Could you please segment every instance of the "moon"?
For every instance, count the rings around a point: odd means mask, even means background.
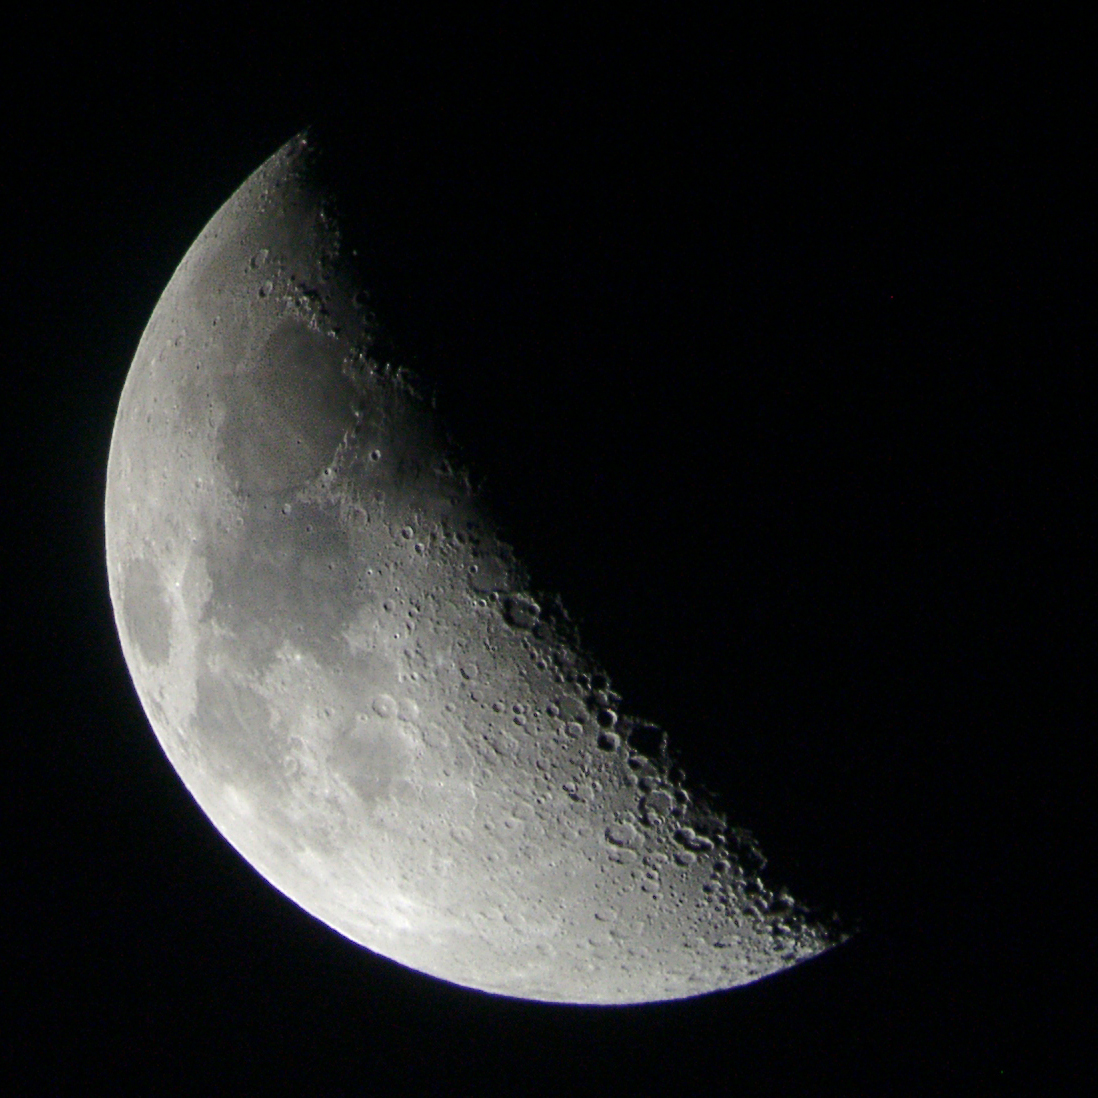
[[[617,1004],[676,999],[748,983],[824,951],[839,939],[831,925],[761,876],[765,860],[750,833],[730,825],[672,766],[664,731],[627,713],[603,668],[583,649],[559,600],[540,595],[477,493],[419,379],[371,354],[374,328],[331,197],[319,179],[314,142],[300,134],[256,170],[209,222],[180,263],[146,326],[121,395],[109,454],[105,514],[107,568],[118,632],[133,682],[163,751],[196,802],[229,843],[274,887],[343,936],[405,966],[472,989],[547,1002]]]

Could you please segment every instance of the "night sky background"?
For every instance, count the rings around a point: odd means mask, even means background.
[[[15,705],[5,725],[5,908],[15,927],[5,951],[4,1067],[18,1093],[56,1093],[105,1080],[119,1093],[272,1093],[931,1094],[962,1083],[978,1094],[1078,1089],[1093,1010],[1076,997],[1092,960],[1094,908],[1083,901],[1094,713],[1083,704],[1094,546],[1084,499],[1094,457],[1087,385],[1094,364],[1094,99],[1081,75],[1084,28],[977,20],[759,13],[755,6],[710,19],[637,8],[625,19],[500,4],[480,18],[320,14],[176,15],[158,5],[141,23],[11,16],[4,32],[5,362],[6,649]],[[269,154],[307,124],[326,142],[389,352],[430,379],[540,588],[557,590],[633,711],[666,725],[689,773],[721,791],[731,819],[756,833],[778,882],[863,930],[839,950],[753,986],[680,1003],[613,1009],[551,1007],[475,994],[401,968],[344,940],[270,888],[213,830],[166,762],[137,701],[117,641],[106,585],[102,514],[106,459],[118,397],[143,328],[180,258],[213,213]]]

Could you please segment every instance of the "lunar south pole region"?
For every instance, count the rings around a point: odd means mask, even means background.
[[[342,935],[398,963],[460,985],[507,996],[561,1003],[625,1004],[681,998],[752,982],[819,953],[840,939],[832,926],[761,875],[766,862],[753,838],[708,805],[670,761],[664,732],[625,711],[603,668],[581,647],[559,602],[539,595],[448,443],[444,422],[413,376],[371,356],[373,325],[309,136],[300,134],[267,160],[216,213],[181,261],[147,324],[121,395],[109,456],[105,518],[110,593],[125,657],[146,714],[171,765],[217,829],[273,886]]]

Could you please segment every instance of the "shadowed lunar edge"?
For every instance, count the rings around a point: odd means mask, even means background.
[[[765,862],[752,839],[705,806],[671,769],[662,730],[626,715],[605,674],[579,646],[561,606],[535,594],[516,554],[500,537],[410,375],[371,357],[371,329],[336,217],[313,169],[315,150],[298,136],[263,164],[215,215],[181,262],[148,323],[123,390],[110,452],[106,506],[107,562],[119,634],[136,688],[162,747],[194,798],[229,842],[281,892],[350,939],[410,967],[465,986],[512,996],[557,1002],[630,1003],[683,997],[749,982],[827,949],[839,937],[787,894],[772,892],[759,875]]]

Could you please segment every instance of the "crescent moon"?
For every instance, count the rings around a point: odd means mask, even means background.
[[[347,938],[413,969],[485,992],[552,1002],[612,1004],[674,999],[744,984],[818,954],[839,940],[830,927],[760,876],[765,861],[749,833],[732,827],[670,769],[663,731],[626,713],[602,668],[580,647],[563,608],[533,591],[520,559],[483,507],[416,378],[371,356],[372,326],[308,137],[301,134],[267,160],[218,211],[183,258],[146,327],[121,396],[109,456],[105,517],[110,593],[125,657],[146,714],[171,764],[214,826],[275,888]]]

